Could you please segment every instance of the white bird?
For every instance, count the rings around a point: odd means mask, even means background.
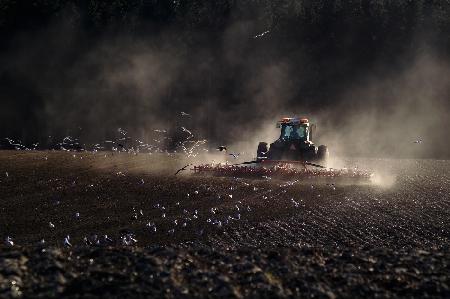
[[[74,139],[70,136],[66,136],[63,140],[62,144],[63,142],[63,144],[66,143],[70,142],[74,142]]]
[[[131,233],[129,233],[125,235],[121,238],[122,240],[122,245],[124,245],[129,246],[134,244],[138,242],[138,240],[133,237],[135,236]]]
[[[9,236],[7,236],[5,242],[6,245],[9,246],[14,246],[14,243],[11,237]]]
[[[67,235],[64,240],[64,246],[68,247],[72,247],[72,244],[70,242],[70,237],[71,236]]]
[[[122,135],[126,135],[128,133],[126,131],[121,128],[118,128],[118,132],[122,134]]]
[[[192,132],[185,128],[186,127],[181,127],[182,130],[192,136],[193,136]]]
[[[188,117],[191,115],[185,112],[181,111],[181,116],[188,116]]]
[[[85,243],[85,245],[90,246],[92,245],[92,243],[87,237],[86,235],[83,239],[83,240]]]
[[[256,38],[254,39],[262,37],[271,31],[268,30],[263,32],[259,34],[258,34],[253,37],[254,38]]]
[[[106,242],[108,242],[112,243],[113,241],[108,235],[104,235],[104,241]]]
[[[131,245],[131,242],[126,238],[128,237],[124,236],[121,238],[122,244],[122,245],[127,246]]]
[[[106,243],[112,243],[113,241],[108,235],[104,235],[103,237],[103,241]]]

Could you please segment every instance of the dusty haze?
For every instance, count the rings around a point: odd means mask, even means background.
[[[196,138],[208,140],[210,148],[223,144],[235,151],[253,155],[259,141],[271,142],[277,138],[276,119],[285,116],[306,116],[319,127],[314,137],[317,143],[328,145],[333,154],[384,157],[421,157],[450,158],[448,135],[450,104],[450,63],[441,45],[437,45],[431,30],[410,30],[402,51],[373,49],[365,59],[363,51],[371,51],[371,46],[363,44],[348,46],[349,52],[345,54],[325,51],[326,45],[354,38],[355,44],[361,41],[354,32],[342,33],[341,39],[332,41],[329,37],[322,37],[323,46],[316,46],[322,41],[300,40],[288,35],[281,29],[252,18],[236,17],[229,20],[216,32],[205,34],[205,29],[187,29],[180,34],[181,29],[171,25],[149,36],[106,31],[93,37],[74,24],[73,11],[67,7],[60,18],[55,18],[35,32],[22,31],[11,38],[2,51],[0,71],[2,82],[1,137],[15,138],[29,144],[39,141],[43,148],[67,135],[78,137],[85,145],[94,144],[115,136],[120,126],[135,138],[151,143],[157,129],[172,130],[183,125],[193,132]],[[180,41],[180,35],[194,35],[191,43]],[[396,41],[396,36],[384,38],[380,43]],[[180,111],[191,114],[181,118]]]

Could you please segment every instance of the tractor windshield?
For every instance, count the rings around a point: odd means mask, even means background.
[[[286,140],[307,140],[308,134],[308,130],[307,126],[301,125],[283,124],[281,127],[281,134],[280,138]]]

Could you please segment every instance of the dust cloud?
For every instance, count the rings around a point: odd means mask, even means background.
[[[270,121],[266,120],[252,132],[247,132],[246,139],[255,148],[257,144],[256,140],[272,142],[278,137],[273,129],[277,120],[285,116],[306,116],[312,122],[317,124],[317,130],[314,135],[315,143],[327,145],[334,155],[342,156],[407,157],[426,157],[432,153],[445,154],[448,142],[444,125],[448,124],[448,97],[450,93],[450,66],[435,56],[421,53],[402,71],[375,77],[370,76],[356,87],[350,85],[348,90],[340,95],[336,95],[336,100],[316,111],[297,105],[291,113],[279,113]],[[279,107],[278,111],[282,111],[283,107]],[[259,136],[253,139],[253,135]]]
[[[368,78],[364,84],[348,91],[343,97],[347,99],[332,107],[324,108],[322,112],[318,117],[318,122],[322,124],[320,139],[328,142],[330,148],[339,155],[343,155],[347,153],[362,156],[401,157],[426,157],[433,153],[445,154],[448,142],[444,127],[449,124],[448,116],[448,97],[450,93],[450,66],[436,57],[429,54],[419,54],[408,67],[401,71],[377,78]]]
[[[273,142],[278,136],[275,121],[286,116],[305,116],[318,126],[313,141],[328,146],[333,158],[331,166],[340,166],[336,157],[354,156],[365,157],[450,157],[447,135],[449,125],[450,67],[446,59],[426,45],[409,50],[400,64],[390,68],[385,65],[376,68],[360,70],[350,76],[336,89],[325,84],[334,80],[331,74],[336,74],[335,65],[322,66],[315,71],[322,74],[323,85],[308,89],[308,84],[314,87],[311,70],[313,56],[303,49],[286,53],[276,39],[277,32],[270,32],[259,39],[254,38],[256,32],[266,32],[251,22],[232,22],[216,39],[217,44],[200,43],[188,46],[176,40],[174,32],[167,30],[153,38],[135,38],[122,34],[105,36],[88,44],[77,45],[84,35],[67,24],[51,24],[48,29],[34,35],[17,38],[2,59],[1,72],[19,86],[25,86],[20,93],[12,86],[13,94],[4,95],[6,109],[1,111],[3,137],[16,137],[26,143],[39,141],[43,149],[68,135],[78,137],[84,145],[91,145],[114,137],[118,128],[124,128],[129,134],[130,138],[152,143],[158,134],[155,130],[165,131],[167,143],[184,127],[189,129],[197,140],[207,140],[208,154],[205,159],[235,161],[226,154],[214,152],[217,145],[227,145],[231,152],[240,154],[239,160],[254,158],[259,141]],[[158,147],[165,148],[164,140]],[[190,115],[181,116],[182,111]]]

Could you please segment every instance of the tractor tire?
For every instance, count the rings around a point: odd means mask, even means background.
[[[256,160],[259,161],[260,161],[267,158],[268,156],[268,144],[265,142],[260,142],[257,149],[257,155]]]
[[[329,156],[329,152],[327,146],[323,145],[321,145],[318,147],[317,156],[318,162],[320,163],[324,166],[326,166]]]
[[[303,159],[310,162],[311,161],[315,160],[317,157],[317,148],[314,146],[312,146],[307,149],[305,154],[304,155]]]

